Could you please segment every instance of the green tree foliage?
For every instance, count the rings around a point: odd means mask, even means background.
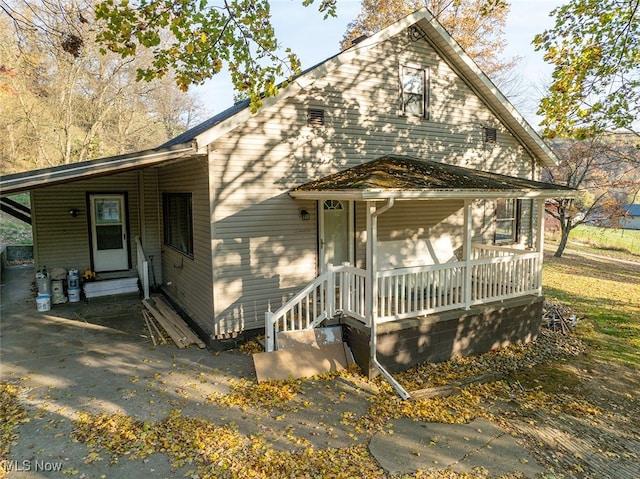
[[[176,79],[179,86],[185,91],[190,85],[200,84],[221,71],[224,65],[229,69],[235,90],[248,94],[254,110],[260,107],[262,96],[271,96],[277,93],[279,79],[297,74],[301,69],[299,58],[288,48],[282,56],[271,21],[269,0],[228,0],[212,3],[205,0],[142,0],[134,2],[127,0],[103,0],[97,5],[96,16],[101,23],[101,29],[96,39],[101,43],[103,52],[112,51],[124,57],[137,56],[141,50],[151,51],[151,62],[146,66],[138,69],[138,79],[150,80],[163,76],[172,70],[177,72]],[[320,0],[318,9],[327,16],[334,16],[336,7],[335,0]],[[312,4],[315,0],[302,0],[305,6]]]
[[[555,19],[555,26],[536,36],[534,42],[535,48],[544,52],[544,59],[555,67],[549,93],[541,101],[538,114],[545,116],[542,123],[547,136],[586,138],[607,130],[625,129],[638,134],[638,119],[640,115],[640,0],[573,0],[551,12]]]

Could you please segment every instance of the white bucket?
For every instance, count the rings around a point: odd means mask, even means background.
[[[45,312],[50,310],[51,308],[50,296],[47,294],[41,294],[36,297],[37,310],[40,312]]]
[[[76,289],[68,289],[67,293],[68,293],[69,302],[79,302],[80,300],[80,289],[78,288]]]

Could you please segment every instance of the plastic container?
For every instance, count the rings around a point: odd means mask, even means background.
[[[51,283],[51,288],[52,292],[51,299],[52,304],[62,304],[67,302],[67,298],[64,292],[64,285],[63,280],[53,280]]]
[[[79,302],[80,300],[80,288],[74,288],[72,289],[68,289],[67,291],[69,302]]]
[[[68,290],[75,289],[79,289],[80,287],[80,282],[78,270],[70,269],[67,278],[67,288]]]
[[[45,312],[50,310],[51,306],[50,295],[46,294],[40,294],[36,297],[36,301],[37,309],[40,312]]]
[[[50,295],[52,291],[51,290],[51,279],[48,273],[43,268],[43,272],[36,272],[36,281],[37,285],[38,293],[44,295]]]

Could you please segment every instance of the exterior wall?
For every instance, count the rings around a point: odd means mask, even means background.
[[[625,220],[622,224],[624,229],[635,230],[640,230],[640,216],[632,216]]]
[[[270,305],[273,311],[300,288],[316,276],[318,261],[317,255],[316,208],[314,202],[293,201],[287,194],[290,189],[309,180],[389,154],[405,155],[528,178],[532,176],[532,159],[491,112],[424,41],[413,41],[403,33],[368,49],[359,50],[354,59],[335,68],[301,91],[262,109],[248,121],[210,145],[210,179],[212,187],[212,237],[216,334],[264,327],[264,313]],[[399,70],[403,63],[430,69],[430,118],[426,120],[400,114]],[[450,231],[463,215],[451,205],[432,202],[433,216],[424,221],[431,227]],[[407,229],[417,232],[423,226],[414,222],[407,226],[393,224],[394,210],[406,222],[410,217],[410,206],[397,206],[381,217],[384,236]],[[308,108],[324,109],[325,126],[317,128],[307,126],[306,113]],[[362,235],[364,216],[356,212],[358,237],[357,256],[359,262],[363,261]],[[497,128],[497,143],[488,145],[484,142],[484,126]],[[312,213],[311,221],[302,221],[298,211],[303,208]]]
[[[91,267],[91,259],[89,235],[89,215],[86,193],[128,193],[128,220],[130,231],[128,242],[131,259],[131,266],[135,267],[136,255],[134,237],[140,234],[139,198],[137,173],[133,172],[59,185],[47,188],[37,189],[32,192],[32,210],[34,241],[34,257],[38,268],[45,266],[49,269],[59,267],[67,269],[75,268],[81,271]],[[80,213],[75,219],[68,213],[71,208],[79,209]]]
[[[162,243],[161,249],[162,281],[163,289],[179,307],[193,319],[206,335],[210,335],[213,330],[213,310],[211,252],[211,233],[207,158],[201,158],[182,161],[160,168],[158,172],[158,193],[156,197],[155,209],[162,218],[162,193],[192,193],[193,234],[193,259]],[[163,242],[163,219],[161,219],[157,235],[158,241]],[[154,207],[153,202],[149,201],[149,208]]]
[[[537,339],[541,325],[542,308],[544,297],[525,297],[473,308],[468,311],[457,310],[425,318],[387,323],[378,326],[377,345],[376,351],[379,362],[391,373],[403,371],[422,362],[443,362],[458,356],[466,356],[479,354],[511,344],[525,343]],[[369,331],[355,325],[345,325],[345,333],[346,339],[353,352],[355,360],[365,373],[371,377],[376,376],[379,372],[370,364]]]

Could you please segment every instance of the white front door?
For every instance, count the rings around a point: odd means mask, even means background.
[[[347,201],[335,200],[326,200],[320,202],[321,213],[320,216],[320,239],[319,243],[320,253],[320,263],[321,271],[325,271],[327,264],[339,265],[345,262],[353,263],[353,216],[351,203]]]
[[[91,233],[92,239],[93,268],[95,272],[129,270],[129,258],[126,221],[125,198],[123,194],[91,194],[90,199]]]

